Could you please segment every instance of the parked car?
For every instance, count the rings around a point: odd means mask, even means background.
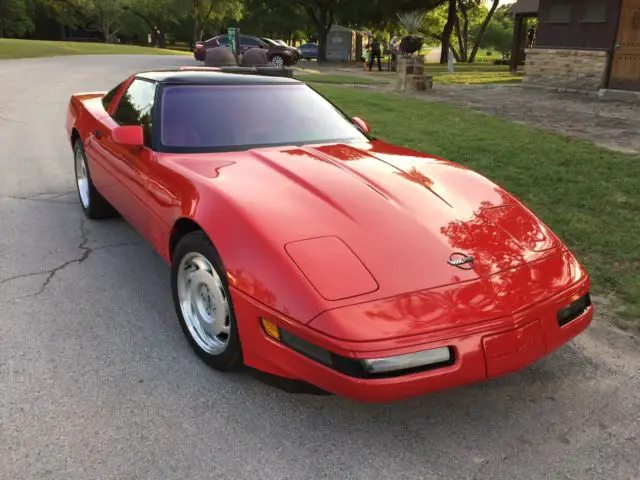
[[[276,67],[281,68],[293,65],[297,62],[298,58],[297,51],[291,47],[285,47],[278,45],[273,45],[269,44],[257,37],[246,35],[240,35],[240,43],[242,52],[252,48],[262,48],[268,50],[268,60]],[[195,47],[194,56],[197,61],[205,61],[206,50],[210,48],[221,47],[229,47],[229,39],[228,35],[220,35],[201,42],[197,42]]]
[[[317,61],[318,55],[318,44],[309,43],[308,44],[304,44],[299,47],[301,54],[301,58],[308,60],[316,59]]]
[[[217,370],[229,370],[245,366],[280,377],[302,381],[361,402],[389,402],[498,377],[522,370],[553,352],[589,327],[593,317],[589,275],[566,245],[517,198],[467,166],[374,137],[364,119],[348,116],[309,86],[295,79],[256,75],[254,69],[185,67],[176,70],[141,72],[127,78],[108,92],[80,92],[71,96],[66,114],[66,136],[73,152],[79,207],[90,220],[119,215],[132,225],[170,267],[171,292],[177,319],[194,353]],[[155,309],[135,321],[153,329]],[[103,321],[104,343],[112,340],[107,330],[117,326]],[[89,280],[99,289],[100,273]],[[112,261],[126,263],[113,250]],[[138,345],[142,356],[150,346]]]
[[[295,47],[290,46],[285,42],[282,40],[275,40],[265,37],[261,37],[260,39],[266,43],[271,46],[279,47],[284,47],[293,52],[294,52],[297,57],[296,61],[300,59],[301,57],[301,53],[299,49]]]

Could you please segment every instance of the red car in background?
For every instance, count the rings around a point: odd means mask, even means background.
[[[350,118],[306,84],[287,78],[237,74],[204,69],[139,72],[106,93],[79,93],[71,96],[65,124],[72,151],[81,210],[92,220],[121,214],[150,244],[170,266],[171,287],[177,318],[194,352],[215,369],[230,370],[245,365],[275,376],[307,382],[327,391],[365,402],[387,402],[488,379],[523,369],[562,346],[589,326],[593,315],[589,277],[575,256],[551,230],[516,198],[485,177],[460,164],[376,139],[363,119]]]
[[[256,37],[242,34],[240,36],[240,42],[242,53],[251,48],[257,48],[266,49],[268,53],[267,57],[273,66],[279,68],[296,64],[299,58],[299,51],[293,47],[284,46],[276,44],[270,44]],[[229,47],[229,39],[228,35],[220,35],[201,42],[197,42],[195,46],[194,58],[199,61],[205,61],[206,49],[218,47]]]

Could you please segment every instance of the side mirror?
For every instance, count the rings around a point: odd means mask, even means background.
[[[144,138],[143,127],[139,125],[126,125],[117,127],[112,132],[112,138],[115,143],[128,146],[144,146]]]
[[[370,132],[370,128],[367,122],[361,118],[359,117],[353,117],[352,120],[357,127],[361,129],[364,133],[369,134]]]

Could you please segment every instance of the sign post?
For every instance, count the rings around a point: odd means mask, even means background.
[[[241,54],[240,43],[240,29],[231,27],[232,28],[228,28],[228,32],[229,44],[231,51],[235,57],[238,64],[239,56]]]

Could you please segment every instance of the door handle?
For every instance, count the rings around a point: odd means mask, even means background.
[[[102,139],[103,135],[103,132],[101,130],[97,130],[95,133],[96,138],[98,139]]]

